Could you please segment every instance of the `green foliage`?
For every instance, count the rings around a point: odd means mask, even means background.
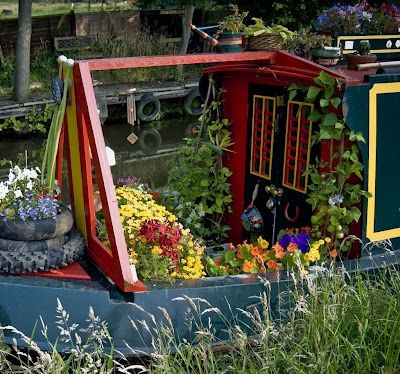
[[[53,112],[53,108],[50,104],[46,104],[43,110],[39,111],[34,108],[24,118],[24,120],[20,120],[15,117],[10,117],[4,120],[0,125],[0,132],[5,131],[10,132],[14,132],[18,134],[32,134],[36,133],[45,134],[47,130],[46,126],[47,126],[52,116]]]
[[[331,236],[335,248],[346,250],[351,244],[347,240],[342,247],[342,241],[349,231],[349,225],[358,221],[361,215],[359,207],[362,197],[370,197],[369,193],[362,190],[359,184],[350,183],[350,179],[355,176],[362,182],[363,165],[359,158],[359,149],[356,142],[365,142],[361,133],[355,133],[348,128],[342,118],[338,117],[338,111],[342,100],[337,95],[340,83],[327,73],[321,71],[319,75],[314,81],[316,85],[308,88],[305,93],[306,101],[314,104],[314,109],[309,116],[309,120],[318,126],[313,139],[313,143],[329,142],[329,163],[324,163],[318,160],[309,170],[309,177],[311,182],[308,186],[309,192],[307,202],[311,204],[314,211],[311,221],[313,228],[314,235],[318,238],[322,236]],[[293,84],[289,89],[294,97],[303,89]],[[354,142],[349,146],[349,141]]]
[[[311,27],[307,27],[309,28],[301,29],[294,33],[293,37],[286,41],[286,47],[290,52],[302,57],[307,58],[311,58],[311,50],[315,48],[321,48],[325,46],[332,46],[332,39],[331,37],[311,32]]]
[[[222,156],[232,144],[230,131],[228,130],[230,123],[227,119],[220,120],[216,114],[220,105],[214,101],[202,116],[209,119],[208,134],[208,139],[203,139],[199,136],[186,139],[186,144],[174,160],[169,174],[168,183],[172,190],[177,191],[178,196],[169,198],[169,204],[173,205],[172,209],[184,226],[190,228],[193,234],[203,238],[209,242],[214,240],[219,243],[226,237],[226,233],[229,229],[223,222],[224,213],[229,212],[232,199],[230,192],[230,185],[227,181],[232,172],[222,165]]]
[[[223,20],[218,23],[219,29],[216,35],[217,36],[224,32],[238,33],[244,30],[245,26],[243,23],[249,12],[244,12],[240,13],[238,5],[232,4],[230,6],[231,10],[231,14],[228,14]]]
[[[286,41],[291,39],[296,34],[287,28],[281,25],[265,26],[262,19],[253,17],[254,24],[244,27],[244,33],[247,37],[252,36],[256,36],[261,35],[267,33],[278,33]]]

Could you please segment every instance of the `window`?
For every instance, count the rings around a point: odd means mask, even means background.
[[[288,101],[287,109],[286,133],[283,178],[282,184],[286,187],[303,193],[307,193],[307,175],[310,158],[312,127],[312,123],[307,119],[313,108],[313,104],[293,101]]]
[[[270,180],[271,178],[272,159],[274,136],[274,126],[276,111],[276,97],[253,95],[252,139],[251,140],[251,156],[250,173],[261,177]]]

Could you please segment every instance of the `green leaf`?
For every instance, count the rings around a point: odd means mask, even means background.
[[[308,115],[308,120],[312,122],[316,122],[319,121],[322,116],[322,115],[317,109],[313,109],[309,116]]]
[[[311,176],[311,180],[313,184],[320,184],[322,182],[322,178],[321,175],[320,175],[316,173],[313,173],[309,176]]]
[[[308,89],[306,98],[308,102],[309,101],[315,101],[316,97],[318,96],[321,91],[321,89],[317,87],[313,86],[310,86]]]
[[[203,179],[200,181],[200,185],[204,187],[210,186],[209,185],[209,181],[207,179]]]
[[[336,122],[335,124],[335,128],[341,130],[345,128],[345,125],[344,124],[340,122]]]
[[[360,142],[366,143],[365,139],[362,134],[363,133],[359,132],[356,134],[356,140]]]
[[[335,79],[324,71],[321,71],[318,77],[314,79],[314,82],[322,86],[334,86],[335,82]]]
[[[331,104],[334,108],[338,108],[339,104],[340,106],[341,100],[339,97],[336,97],[331,100]]]
[[[326,87],[324,96],[326,100],[327,99],[331,99],[332,96],[334,92],[334,86],[329,86],[327,87]]]
[[[323,107],[328,107],[330,103],[330,100],[328,99],[320,99],[320,106]]]
[[[293,100],[297,95],[297,90],[291,90],[289,94],[289,100]]]
[[[336,115],[332,113],[327,113],[329,114],[326,114],[322,121],[322,125],[326,127],[330,127],[335,125],[337,121],[337,117]]]
[[[323,127],[321,127],[320,130],[320,134],[319,138],[322,140],[328,140],[332,138],[331,133],[329,130]]]

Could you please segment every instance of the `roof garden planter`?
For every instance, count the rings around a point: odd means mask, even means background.
[[[332,66],[336,65],[339,61],[341,57],[341,52],[340,48],[330,47],[322,47],[320,48],[315,48],[311,50],[312,60],[317,63],[324,66]]]

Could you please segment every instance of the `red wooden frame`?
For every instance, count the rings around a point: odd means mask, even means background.
[[[123,229],[121,224],[111,171],[105,150],[105,144],[100,122],[91,75],[91,71],[193,64],[216,63],[256,62],[263,65],[275,62],[276,53],[268,52],[249,52],[245,53],[215,54],[160,56],[78,61],[74,66],[73,73],[77,126],[79,142],[79,149],[80,170],[82,178],[82,189],[88,250],[88,254],[101,271],[124,292],[141,292],[146,291],[145,285],[133,277],[129,260]],[[92,161],[99,189],[111,250],[104,245],[96,236],[96,221],[93,194]],[[74,210],[75,199],[72,186],[71,153],[79,150],[69,149],[67,126],[64,122],[57,161],[57,176],[61,181],[62,173],[62,160],[65,144],[70,186],[71,202]]]

